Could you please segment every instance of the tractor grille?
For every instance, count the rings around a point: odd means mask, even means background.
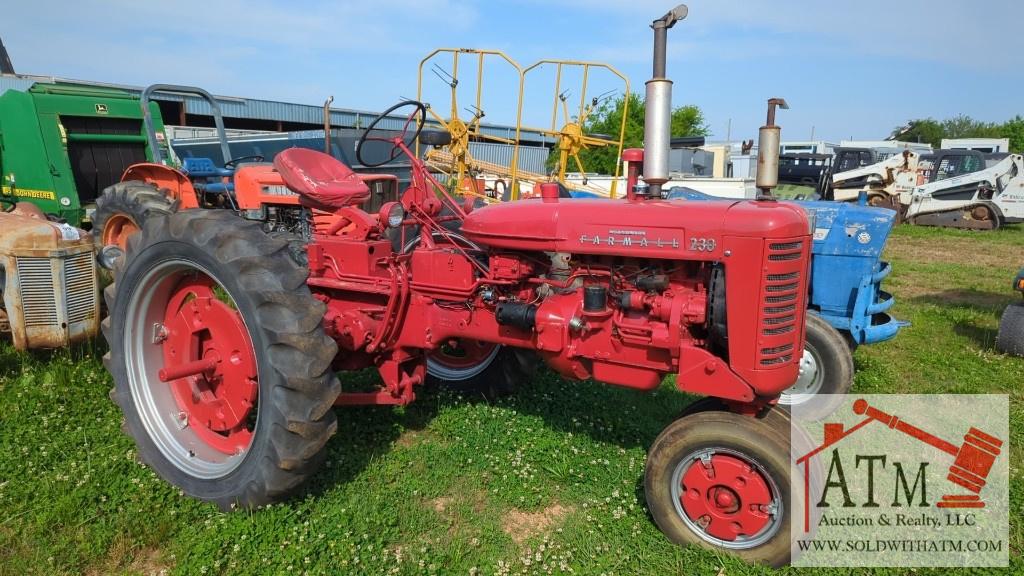
[[[769,368],[786,364],[793,360],[795,347],[800,334],[799,323],[803,319],[802,308],[804,304],[804,286],[803,277],[806,265],[806,249],[804,239],[769,242],[764,264],[765,274],[765,288],[762,296],[760,325],[761,337],[758,349],[758,362],[761,368]]]
[[[26,327],[54,326],[58,324],[58,316],[56,302],[56,293],[53,283],[53,276],[51,264],[51,259],[43,257],[17,257],[17,265]]]
[[[91,252],[86,252],[71,256],[63,261],[64,269],[65,292],[67,300],[68,323],[74,323],[89,319],[95,315],[98,294],[94,288],[95,262]]]
[[[16,257],[25,323],[26,328],[47,327],[59,327],[63,329],[73,324],[94,319],[97,313],[98,295],[95,288],[96,269],[92,251],[87,251],[61,258],[39,257]],[[54,271],[56,267],[63,279],[63,286],[55,286]],[[60,304],[65,307],[66,315],[60,312]]]

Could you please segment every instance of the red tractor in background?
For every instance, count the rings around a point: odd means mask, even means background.
[[[128,236],[140,230],[149,217],[186,209],[230,209],[248,220],[262,222],[265,231],[283,233],[293,229],[299,224],[286,218],[298,204],[298,197],[288,189],[263,156],[232,157],[226,133],[223,114],[217,100],[208,92],[198,87],[164,84],[154,84],[143,90],[140,100],[145,130],[155,161],[132,165],[123,174],[120,182],[105,189],[98,198],[93,227],[99,243],[103,246],[115,245],[123,249]],[[163,134],[157,132],[150,105],[156,93],[197,96],[206,102],[213,118],[223,160],[219,165],[211,158],[183,158],[180,168],[171,164],[171,158],[163,158],[160,143]],[[369,209],[376,210],[385,202],[398,200],[398,179],[392,175],[360,174],[359,178],[370,188]],[[391,158],[385,158],[383,162],[371,155],[372,162],[366,166],[379,166]]]
[[[621,200],[564,199],[554,184],[543,185],[540,198],[478,208],[449,194],[410,150],[411,142],[443,143],[448,134],[421,132],[427,114],[423,104],[409,101],[393,107],[371,124],[357,146],[360,163],[371,146],[386,146],[388,159],[404,154],[412,164],[411,184],[400,199],[369,212],[362,207],[371,195],[366,183],[333,156],[297,148],[280,153],[271,166],[244,166],[234,171],[231,197],[238,210],[177,210],[147,218],[139,233],[124,236],[125,252],[105,293],[109,314],[102,327],[111,351],[103,358],[115,381],[113,393],[143,461],[186,494],[224,507],[253,507],[285,498],[321,464],[324,446],[337,427],[333,405],[403,405],[413,401],[428,375],[506,390],[529,378],[541,360],[565,378],[603,382],[649,392],[672,373],[680,390],[713,397],[696,403],[658,436],[648,454],[645,484],[648,506],[659,527],[672,541],[716,547],[750,560],[782,565],[790,559],[790,521],[801,516],[804,503],[792,497],[789,417],[773,404],[796,379],[802,348],[812,230],[802,208],[770,201],[667,202],[656,193],[668,136],[648,117],[644,185]],[[655,21],[656,77],[648,85],[648,114],[671,107],[670,83],[663,78],[666,30],[687,13],[682,5]],[[372,392],[344,392],[337,373],[368,368],[379,371],[380,387]],[[398,136],[381,136],[377,122],[401,109],[408,113]],[[249,216],[271,213],[283,228]],[[190,199],[185,181],[179,181],[176,199]]]

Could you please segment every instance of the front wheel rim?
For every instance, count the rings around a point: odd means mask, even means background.
[[[674,469],[671,478],[671,495],[675,510],[686,526],[702,540],[716,546],[733,550],[748,550],[764,544],[778,532],[783,522],[783,501],[778,486],[762,465],[752,458],[738,451],[726,448],[715,447],[696,450],[683,457]]]
[[[174,259],[161,262],[146,272],[128,298],[124,336],[125,361],[129,387],[138,417],[149,438],[167,461],[176,468],[196,478],[211,479],[223,477],[240,466],[251,447],[258,423],[258,373],[254,348],[240,313],[223,300],[226,293],[221,283],[206,269],[186,260]],[[176,372],[188,371],[187,366],[203,362],[210,364],[205,369],[186,376],[174,377]]]
[[[794,385],[784,391],[779,398],[779,404],[791,406],[804,403],[809,401],[821,392],[824,379],[821,357],[814,348],[806,345],[800,361],[798,378]]]
[[[139,227],[134,220],[127,216],[122,214],[114,214],[105,223],[102,231],[101,238],[103,246],[115,245],[123,250],[126,248],[127,238],[139,231]]]

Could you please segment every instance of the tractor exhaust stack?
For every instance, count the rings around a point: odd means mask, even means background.
[[[758,199],[770,199],[774,197],[772,191],[778,184],[779,160],[781,141],[781,127],[775,124],[775,118],[776,108],[790,109],[784,98],[770,98],[768,102],[768,108],[766,124],[759,129],[758,155],[756,179],[756,186],[759,190]]]
[[[654,31],[653,77],[646,83],[644,149],[644,182],[649,185],[649,194],[653,197],[660,197],[662,185],[669,180],[668,160],[670,147],[672,100],[672,81],[666,77],[667,30],[686,17],[689,8],[684,4],[680,4],[658,19],[654,20],[651,26]]]

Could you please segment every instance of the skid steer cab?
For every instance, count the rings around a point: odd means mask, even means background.
[[[105,189],[98,199],[93,221],[98,243],[102,246],[116,246],[123,250],[128,237],[139,231],[149,218],[189,209],[227,209],[249,220],[260,222],[267,233],[309,233],[297,228],[302,221],[329,227],[333,219],[330,214],[315,210],[312,219],[304,218],[298,196],[286,186],[280,175],[265,157],[257,155],[232,157],[224,125],[223,114],[216,98],[201,88],[156,83],[145,89],[141,96],[144,126],[155,161],[132,165],[123,174],[120,182]],[[157,147],[160,137],[149,106],[156,93],[169,92],[203,100],[211,110],[220,146],[221,159],[185,157],[178,166]],[[392,175],[361,174],[357,177],[369,187],[368,209],[373,210],[398,198],[398,179]]]

